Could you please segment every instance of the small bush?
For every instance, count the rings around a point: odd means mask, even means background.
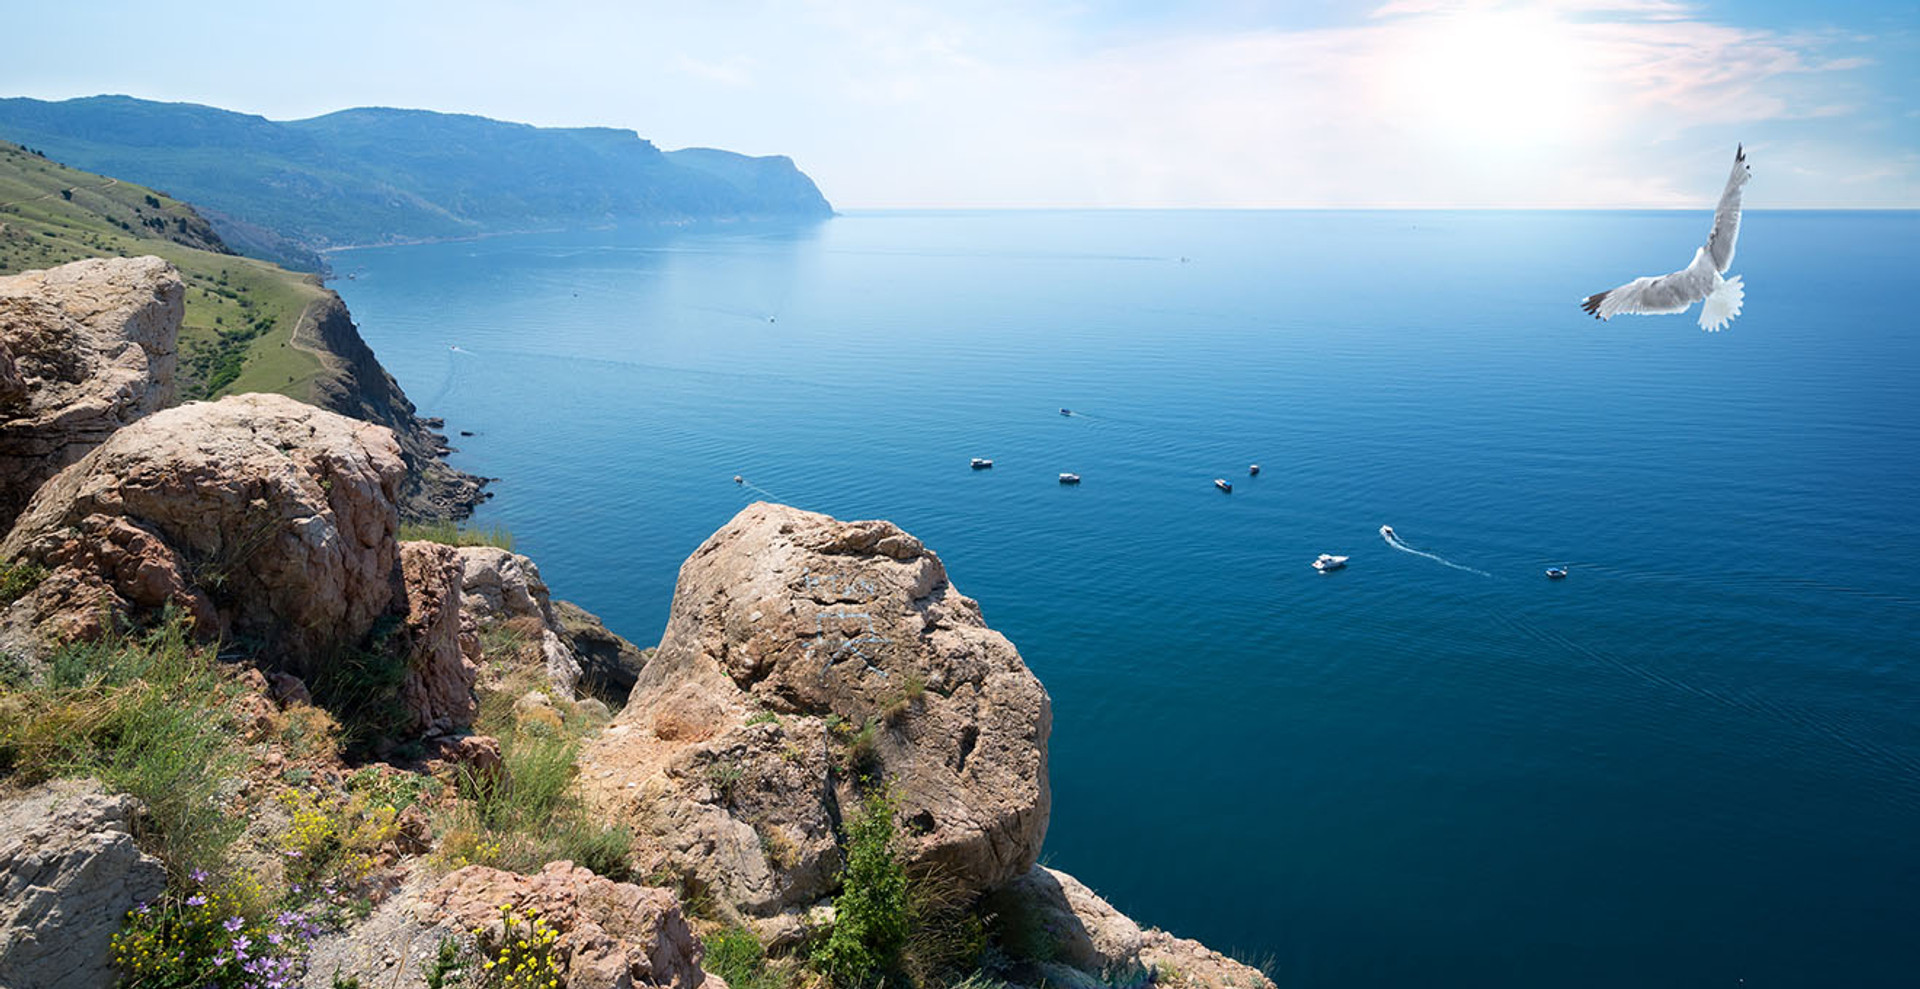
[[[45,684],[0,696],[0,776],[11,775],[22,785],[53,777],[96,775],[112,790],[130,793],[148,806],[136,836],[164,860],[176,882],[195,870],[216,868],[243,823],[222,810],[221,785],[238,771],[244,757],[225,704],[234,691],[221,674],[213,649],[192,643],[178,617],[170,617],[153,631],[138,637],[111,635],[96,642],[65,647],[52,657]]]
[[[389,622],[376,627],[370,645],[365,648],[342,648],[329,660],[317,664],[307,682],[315,704],[331,713],[340,726],[339,745],[351,757],[367,756],[382,740],[394,738],[405,730],[409,716],[399,693],[408,673],[407,655],[387,641],[397,626]]]
[[[719,976],[732,989],[782,989],[785,980],[770,968],[764,948],[754,934],[746,928],[737,926],[724,929],[703,939],[706,950],[702,968]]]
[[[559,985],[562,973],[554,948],[558,933],[530,906],[524,913],[504,904],[501,908],[504,933],[499,943],[481,945],[486,960],[481,963],[481,983],[491,989],[553,989]]]
[[[401,541],[430,541],[457,547],[470,546],[489,546],[511,551],[515,545],[511,530],[499,525],[483,528],[464,527],[451,520],[433,522],[417,522],[403,523],[400,527],[398,537]]]
[[[305,973],[311,944],[321,931],[320,925],[306,913],[295,911],[272,912],[264,908],[254,890],[207,886],[208,875],[195,871],[184,894],[171,894],[159,904],[141,904],[128,914],[124,928],[111,939],[111,962],[124,974],[126,985],[166,987],[217,987],[221,989],[298,986]]]
[[[16,561],[0,568],[0,608],[10,605],[37,587],[48,576],[48,571],[43,567],[30,561]]]
[[[837,985],[862,985],[894,970],[909,931],[908,876],[895,850],[897,798],[888,791],[876,787],[865,796],[859,809],[845,820],[846,863],[841,874],[842,890],[835,899],[835,921],[830,937],[811,954],[814,965]]]

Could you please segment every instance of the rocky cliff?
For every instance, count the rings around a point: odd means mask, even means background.
[[[456,470],[446,463],[447,438],[416,414],[416,409],[361,337],[344,303],[331,291],[309,309],[295,332],[294,343],[319,353],[327,369],[313,380],[312,402],[318,406],[348,416],[388,427],[394,434],[407,469],[399,494],[401,510],[408,519],[463,519],[487,496],[484,479]]]
[[[1271,989],[1265,975],[1197,944],[1136,924],[1072,877],[1036,865],[1049,819],[1050,699],[1015,648],[955,586],[936,552],[887,521],[845,521],[765,502],[747,507],[693,552],[681,570],[666,634],[650,654],[633,648],[586,614],[554,604],[534,562],[505,550],[397,540],[407,462],[393,429],[274,395],[243,395],[156,411],[134,402],[119,428],[89,427],[87,450],[39,485],[0,545],[0,562],[18,593],[0,620],[0,665],[0,896],[0,984],[103,986],[114,976],[102,957],[112,932],[166,931],[128,902],[159,895],[155,916],[202,917],[204,930],[169,956],[121,955],[186,985],[254,950],[292,985],[441,986],[452,967],[538,972],[549,989],[724,988],[715,965],[768,989],[888,976],[930,989],[984,976],[1014,985],[1100,989],[1118,984]],[[28,280],[14,301],[80,350],[19,346],[11,394],[52,393],[51,380],[112,382],[116,397],[157,391],[172,333],[166,268],[121,261]],[[166,824],[144,824],[140,805],[83,783],[9,793],[82,767],[168,804]],[[811,968],[819,945],[894,927],[863,972]],[[220,656],[174,641],[160,662],[124,631],[175,625],[221,643]],[[187,847],[213,874],[148,857]],[[404,410],[383,371],[364,390]],[[86,373],[54,374],[67,352],[111,357],[72,360]],[[146,777],[146,755],[163,755],[170,776]],[[883,888],[854,865],[880,856]],[[100,647],[39,662],[72,641]],[[213,894],[232,916],[198,913]],[[95,389],[79,389],[75,405],[99,406]],[[48,461],[81,452],[50,443]]]

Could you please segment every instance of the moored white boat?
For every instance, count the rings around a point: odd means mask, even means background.
[[[1216,487],[1222,491],[1227,493],[1231,493],[1233,489],[1232,484],[1221,478],[1216,478],[1213,482]]]
[[[1347,564],[1349,557],[1322,553],[1310,565],[1315,569],[1324,573],[1344,568]]]
[[[991,459],[977,458],[971,458],[971,468],[975,470],[990,469],[995,465]]]
[[[1082,478],[1077,474],[1063,472],[1059,474],[1059,483],[1067,485],[1079,484]]]

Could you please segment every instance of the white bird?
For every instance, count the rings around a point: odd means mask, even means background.
[[[1704,330],[1717,332],[1741,312],[1745,294],[1741,277],[1723,278],[1733,258],[1740,224],[1742,189],[1752,176],[1742,146],[1737,146],[1733,169],[1715,211],[1713,227],[1708,240],[1685,269],[1663,275],[1641,277],[1619,287],[1587,297],[1581,304],[1583,309],[1603,321],[1617,314],[1665,314],[1685,312],[1695,301],[1705,300],[1697,323]]]

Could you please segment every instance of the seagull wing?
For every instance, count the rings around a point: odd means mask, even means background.
[[[1644,276],[1616,288],[1587,297],[1581,304],[1583,310],[1603,321],[1617,314],[1666,314],[1683,312],[1695,302],[1705,298],[1712,289],[1712,275],[1702,269],[1697,251],[1695,263],[1682,270],[1659,276]]]
[[[1751,176],[1746,160],[1743,146],[1739,146],[1731,173],[1715,211],[1713,230],[1705,247],[1716,269],[1723,273],[1731,266],[1740,224],[1743,187]]]

